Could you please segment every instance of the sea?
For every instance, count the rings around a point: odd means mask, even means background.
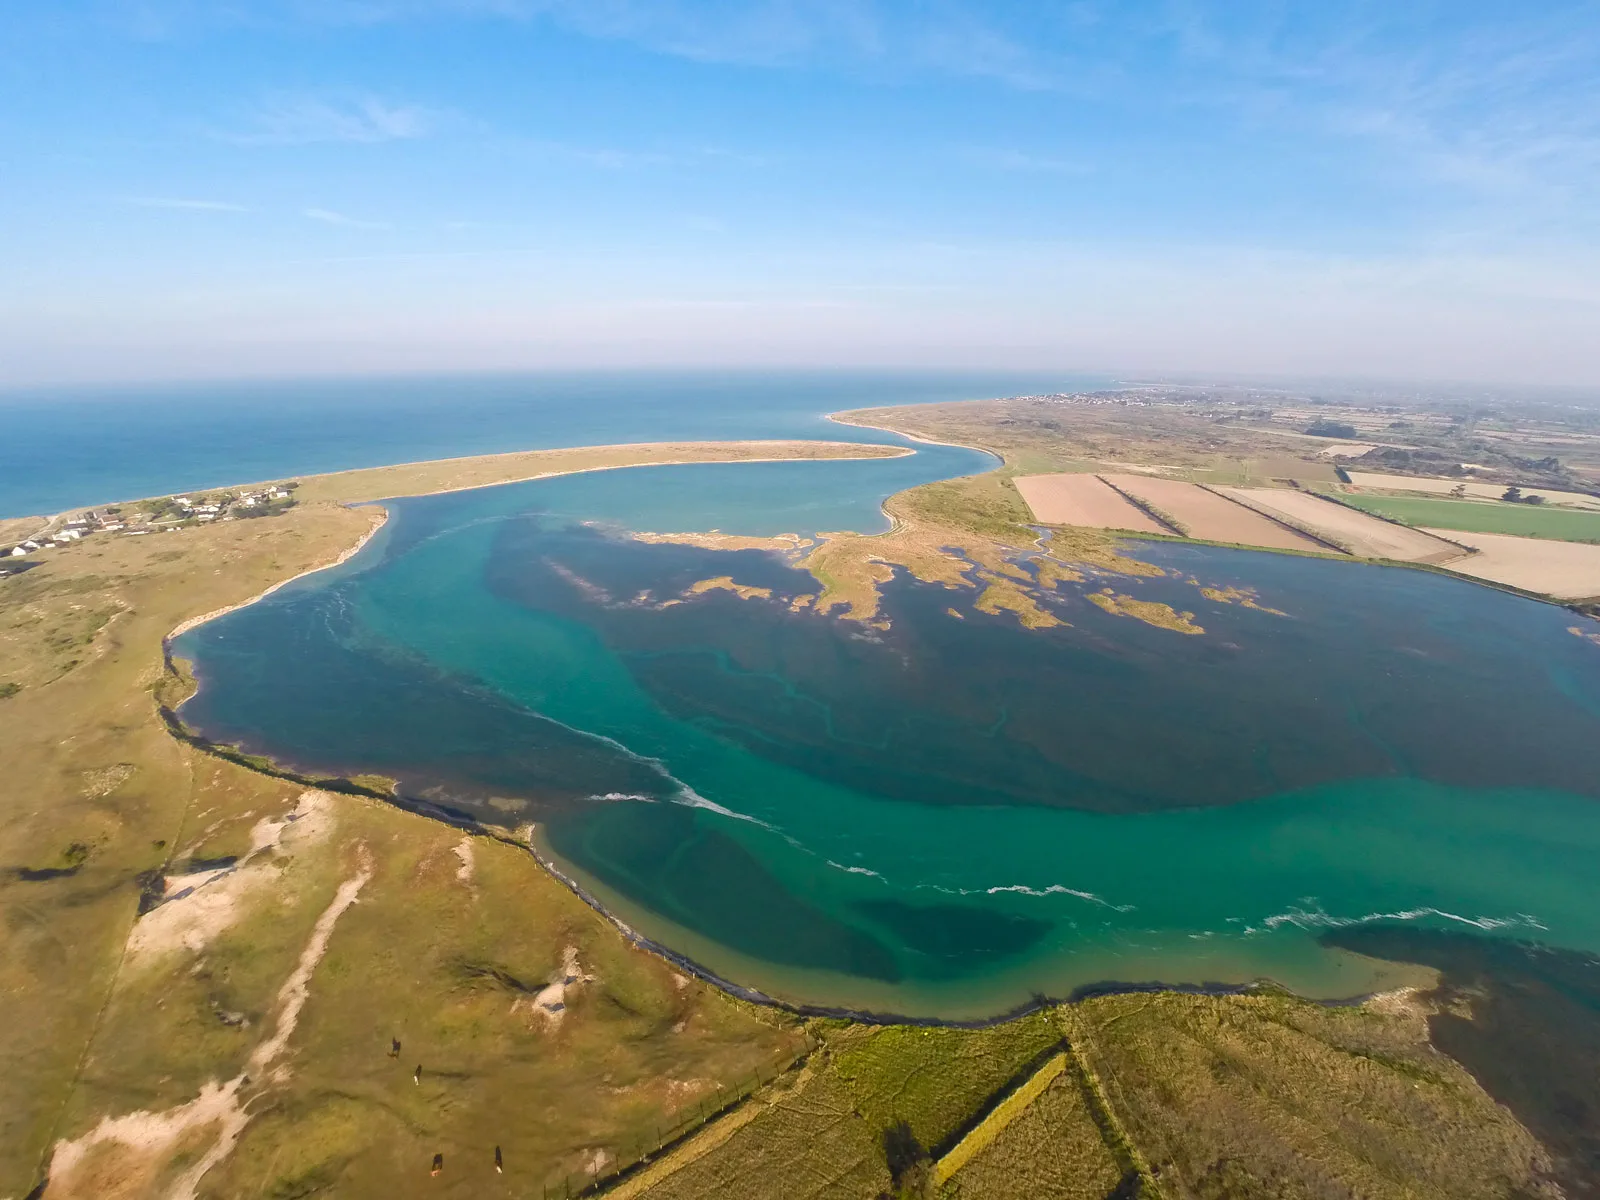
[[[498,452],[642,441],[815,437],[878,442],[896,440],[869,430],[848,430],[824,419],[827,413],[851,408],[1054,392],[1106,385],[1102,377],[1069,373],[857,371],[641,371],[637,370],[246,381],[61,387],[0,391],[0,518],[52,514],[77,507],[339,470]]]
[[[874,625],[821,615],[799,602],[817,583],[783,554],[636,540],[632,532],[796,533],[884,530],[883,498],[907,486],[991,468],[982,451],[915,443],[916,455],[891,460],[635,468],[385,502],[391,520],[358,556],[188,633],[175,644],[201,684],[181,715],[198,732],[311,774],[392,776],[408,801],[527,834],[560,871],[631,928],[717,977],[796,1005],[969,1021],[1104,987],[1279,985],[1318,999],[1346,999],[1419,978],[1411,966],[1349,949],[1352,929],[1439,931],[1595,953],[1600,945],[1593,865],[1600,853],[1600,653],[1572,612],[1424,571],[1189,545],[1131,541],[1126,549],[1161,572],[1136,578],[1095,572],[1046,594],[1058,627],[1024,630],[1012,614],[979,612],[975,593],[894,574]],[[375,383],[338,385],[350,403],[299,427],[309,457],[297,467],[288,429],[245,470],[218,466],[217,480],[371,462],[354,443],[360,425],[383,426],[391,460],[540,445],[698,437],[835,436],[903,441],[825,422],[838,408],[1078,388],[1084,379],[882,375],[572,376],[485,380],[475,409],[467,381],[429,383],[451,414],[388,420]],[[1193,614],[1200,636],[1145,624],[1089,601],[1106,588]],[[522,443],[392,432],[391,425],[481,426],[485,411],[517,412]],[[198,487],[186,450],[163,468],[161,490]],[[686,598],[691,583],[725,577],[764,596],[716,589]],[[407,390],[403,412],[426,410],[422,390]]]

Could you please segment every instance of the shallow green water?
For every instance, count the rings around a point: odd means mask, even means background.
[[[1054,602],[1070,627],[1035,632],[970,609],[975,595],[899,579],[886,590],[887,632],[789,610],[785,598],[815,585],[774,555],[646,545],[573,521],[592,517],[642,528],[777,532],[875,521],[875,473],[895,464],[786,464],[637,470],[400,502],[385,536],[350,564],[187,635],[204,686],[184,715],[202,731],[308,768],[397,774],[408,791],[514,827],[533,820],[558,862],[634,926],[736,982],[798,1001],[908,1013],[974,1017],[1102,981],[1241,982],[1265,975],[1316,996],[1353,995],[1388,981],[1391,968],[1321,946],[1324,931],[1387,919],[1600,950],[1594,869],[1600,846],[1600,648],[1569,634],[1572,613],[1419,572],[1205,548],[1145,545],[1166,576],[1115,585],[1195,612],[1207,635],[1190,638],[1101,612],[1070,587]],[[717,593],[661,608],[693,581],[723,575],[776,592],[771,602]],[[1252,587],[1283,616],[1204,600],[1196,584]],[[968,460],[917,464],[945,474]]]

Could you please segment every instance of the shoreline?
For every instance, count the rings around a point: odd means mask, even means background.
[[[211,621],[254,604],[296,581],[342,565],[364,549],[388,522],[389,514],[381,505],[372,504],[378,518],[360,538],[331,561],[314,566],[269,586],[257,594],[235,604],[185,619],[162,638],[163,651],[167,650],[175,639]]]
[[[354,543],[333,560],[309,568],[279,582],[238,603],[185,619],[163,637],[163,649],[177,638],[206,623],[254,604],[295,581],[344,564],[360,552],[387,523],[390,515],[383,505],[385,501],[452,494],[581,474],[659,466],[732,465],[790,462],[860,462],[908,457],[917,453],[912,448],[887,446],[894,453],[813,458],[777,456],[728,459],[677,459],[632,463],[605,464],[542,472],[524,477],[421,491],[401,492],[370,500],[311,502],[336,504],[351,509],[370,506],[382,516]],[[808,439],[761,439],[731,442],[655,443],[623,443],[567,448],[549,453],[617,450],[660,445],[707,446],[820,445],[837,446],[875,446],[879,443],[832,442]],[[514,451],[497,455],[431,460],[299,477],[303,479],[327,479],[347,474],[542,453],[546,451]],[[255,484],[239,484],[230,488],[249,488]]]
[[[617,451],[658,446],[696,447],[723,446],[865,446],[893,452],[840,456],[832,458],[746,458],[715,460],[679,459],[621,465],[634,466],[700,465],[705,462],[868,461],[878,458],[897,458],[915,454],[915,450],[882,443],[835,441],[818,438],[759,438],[755,439],[699,439],[644,442],[599,443],[565,447],[546,447],[390,463],[303,474],[287,473],[276,478],[189,488],[189,492],[240,491],[292,479],[299,482],[324,481],[344,476],[450,464],[496,461],[531,455],[574,454],[599,451]],[[365,501],[441,494],[530,481],[561,475],[616,468],[610,467],[587,467],[417,492],[399,492]],[[141,503],[183,492],[174,492],[111,500],[75,506],[50,515],[24,514],[14,517],[0,517],[0,521],[39,520],[50,526],[77,513],[95,509]]]

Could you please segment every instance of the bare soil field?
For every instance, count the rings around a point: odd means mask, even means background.
[[[1478,554],[1456,560],[1447,564],[1452,571],[1548,595],[1558,599],[1583,599],[1600,596],[1600,546],[1497,534],[1449,532],[1448,537],[1479,550]]]
[[[1466,496],[1473,498],[1499,500],[1507,488],[1504,484],[1437,478],[1424,478],[1351,471],[1350,476],[1353,485],[1359,488],[1410,492],[1447,496],[1458,486],[1463,487]],[[1546,504],[1600,510],[1600,498],[1583,493],[1529,487],[1524,494],[1542,496]]]
[[[1013,482],[1031,509],[1035,519],[1042,523],[1164,534],[1170,532],[1095,476],[1088,474],[1059,474],[1017,477]]]
[[[1107,476],[1109,482],[1173,518],[1191,537],[1243,545],[1311,551],[1325,551],[1326,547],[1226,497],[1196,485],[1180,481],[1139,476]]]
[[[1368,516],[1312,494],[1287,489],[1223,487],[1218,490],[1245,503],[1282,517],[1293,524],[1308,528],[1358,556],[1413,562],[1442,563],[1462,556],[1462,550],[1447,539]]]

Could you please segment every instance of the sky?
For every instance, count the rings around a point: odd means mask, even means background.
[[[0,4],[0,387],[59,382],[559,366],[782,365],[1064,368],[1146,374],[1295,375],[1600,386],[1600,0],[1304,0],[214,0],[13,0]]]

